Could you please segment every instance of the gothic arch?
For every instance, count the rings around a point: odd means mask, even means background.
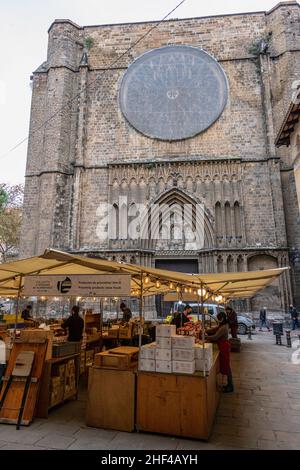
[[[159,236],[161,224],[161,218],[159,214],[163,205],[167,206],[170,212],[175,208],[178,215],[180,207],[184,208],[184,218],[185,228],[184,233],[186,237],[184,240],[185,245],[185,249],[195,249],[199,250],[203,248],[212,248],[214,245],[214,233],[213,228],[214,220],[208,209],[204,208],[199,200],[182,189],[177,187],[173,187],[157,197],[152,199],[141,221],[141,246],[146,249],[156,249]],[[191,241],[194,236],[194,242]],[[190,248],[186,248],[189,244]],[[201,213],[203,217],[201,220]]]

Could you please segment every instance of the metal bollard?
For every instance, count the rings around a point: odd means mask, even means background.
[[[249,326],[247,327],[248,333],[248,339],[247,337],[248,340],[252,340],[251,329],[251,327]]]
[[[287,347],[291,348],[292,347],[291,338],[291,334],[290,330],[286,330],[286,335]]]
[[[281,335],[280,334],[276,334],[276,345],[282,345],[281,339]]]

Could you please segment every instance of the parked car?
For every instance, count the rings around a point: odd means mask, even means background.
[[[245,315],[241,315],[237,314],[238,328],[238,334],[242,335],[246,334],[249,326],[253,331],[255,328],[255,324],[249,316]],[[222,311],[224,312],[226,308],[222,305],[212,304],[204,304],[204,311],[206,316],[211,316],[216,323],[216,318],[218,313]],[[201,321],[201,315],[199,315],[199,308],[198,303],[191,302],[187,304],[192,307],[193,311],[190,318],[194,321],[199,319]],[[180,302],[175,302],[172,311],[172,313],[176,311],[182,311],[187,303],[182,302],[178,301]],[[209,320],[205,318],[205,324]]]

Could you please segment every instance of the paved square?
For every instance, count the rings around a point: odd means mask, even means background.
[[[86,390],[81,392],[78,401],[69,402],[50,413],[47,420],[37,419],[29,426],[16,431],[14,426],[0,424],[0,450],[37,449],[75,449],[107,450],[122,449],[169,450],[236,449],[300,449],[300,365],[291,363],[291,357],[296,349],[286,347],[284,338],[282,346],[276,346],[273,334],[257,332],[251,341],[242,336],[242,353],[232,353],[231,357],[235,387],[234,394],[222,394],[211,438],[208,442],[142,433],[129,433],[86,427],[85,422]],[[299,340],[296,333],[292,342]]]

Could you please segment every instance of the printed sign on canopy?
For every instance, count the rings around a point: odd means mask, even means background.
[[[29,276],[25,277],[23,295],[28,296],[74,296],[89,297],[130,296],[130,292],[131,276],[126,274],[108,275],[53,275]]]

